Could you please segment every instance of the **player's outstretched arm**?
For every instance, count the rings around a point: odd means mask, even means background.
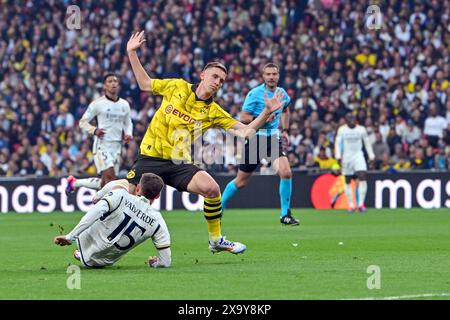
[[[169,246],[168,248],[160,249],[158,251],[158,256],[150,256],[148,259],[148,263],[150,267],[157,268],[165,268],[170,267],[171,263],[171,250]]]
[[[54,238],[54,243],[62,246],[66,245],[70,245],[82,232],[88,228],[98,219],[104,214],[110,210],[110,205],[105,201],[101,201],[89,210],[81,219],[77,226],[68,234],[64,236],[58,236]]]
[[[247,125],[241,122],[237,122],[230,130],[232,133],[244,138],[249,138],[255,135],[257,130],[264,125],[272,114],[283,106],[283,99],[285,98],[285,94],[281,90],[277,90],[272,98],[269,99],[266,92],[264,97],[265,101],[265,107],[263,111],[251,122]]]
[[[127,51],[131,66],[134,74],[138,83],[139,87],[142,91],[146,91],[151,92],[152,90],[152,82],[150,77],[146,72],[138,58],[136,51],[146,40],[144,38],[144,31],[143,31],[132,34],[127,44]]]

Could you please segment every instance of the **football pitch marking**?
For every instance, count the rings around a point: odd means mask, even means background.
[[[406,295],[399,296],[381,297],[368,297],[364,298],[346,299],[343,300],[391,300],[410,299],[416,298],[435,297],[442,297],[449,296],[450,298],[450,293],[428,293],[426,294]]]

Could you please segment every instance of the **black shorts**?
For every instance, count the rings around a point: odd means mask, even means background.
[[[131,170],[128,172],[127,177],[128,182],[137,185],[143,173],[153,173],[161,177],[165,184],[173,187],[180,191],[187,191],[187,187],[192,178],[198,172],[203,170],[193,164],[183,163],[177,164],[170,160],[140,155],[139,154]]]
[[[246,139],[242,157],[242,162],[239,166],[239,170],[250,173],[256,170],[260,166],[262,158],[266,160],[270,163],[282,156],[286,156],[286,153],[284,152],[282,143],[280,138],[274,135],[270,136],[261,136],[255,135],[251,140]]]

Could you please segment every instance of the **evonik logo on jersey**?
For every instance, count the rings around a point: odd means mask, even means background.
[[[199,126],[201,127],[202,121],[194,119],[189,115],[180,111],[172,106],[173,105],[167,105],[165,108],[166,115],[167,114],[171,114],[181,119],[189,124],[194,124],[196,127]]]

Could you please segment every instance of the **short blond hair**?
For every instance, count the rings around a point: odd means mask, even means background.
[[[223,63],[216,61],[214,61],[212,62],[207,63],[203,69],[203,71],[204,71],[210,68],[214,68],[214,67],[218,68],[222,70],[227,74],[228,74],[227,69]]]

